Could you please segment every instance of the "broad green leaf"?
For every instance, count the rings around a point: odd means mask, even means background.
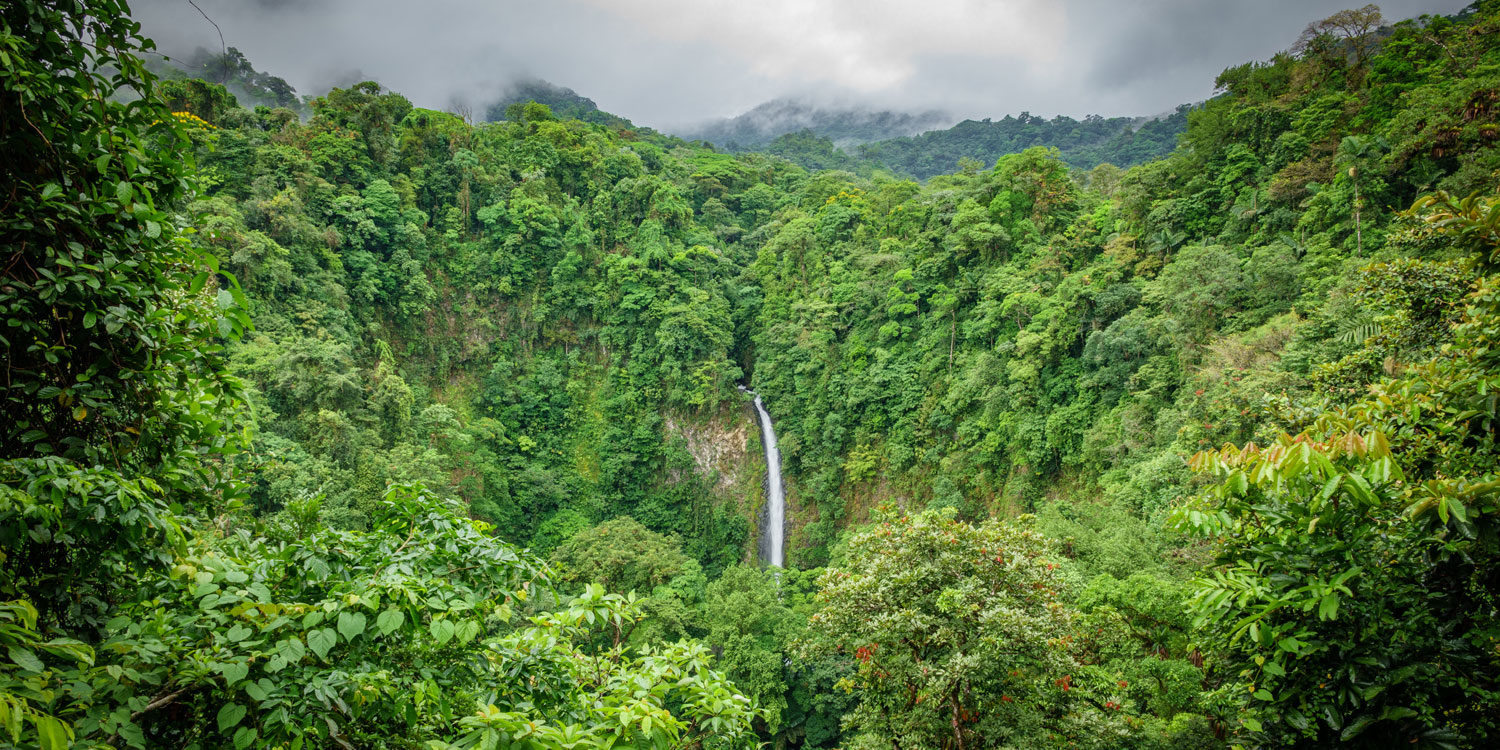
[[[467,643],[474,639],[481,630],[480,622],[473,620],[466,620],[455,627],[455,637],[459,643]]]
[[[1326,500],[1332,497],[1340,485],[1342,480],[1342,475],[1336,474],[1327,480],[1319,494],[1319,499]]]
[[[236,703],[228,703],[221,707],[217,714],[217,724],[220,731],[223,732],[239,724],[247,712],[246,708]]]
[[[234,747],[238,750],[244,750],[249,747],[255,742],[258,732],[257,728],[251,727],[242,727],[234,734]]]
[[[400,610],[395,608],[391,608],[384,611],[377,616],[376,623],[378,629],[383,636],[388,635],[392,632],[400,628],[404,621],[404,613]]]
[[[367,620],[363,613],[345,611],[339,614],[337,624],[338,632],[343,635],[346,641],[351,641],[365,631]]]
[[[1348,481],[1343,484],[1346,493],[1359,502],[1366,505],[1375,505],[1378,501],[1365,478],[1357,474],[1347,474]]]
[[[1361,715],[1350,722],[1343,729],[1340,734],[1340,740],[1347,741],[1359,735],[1375,721],[1375,717],[1367,715]]]
[[[41,750],[66,750],[71,747],[73,734],[71,728],[56,718],[40,714],[33,717]]]
[[[295,664],[301,661],[305,654],[306,648],[300,638],[295,635],[280,642],[279,647],[279,652],[286,660],[290,664]]]
[[[19,646],[9,646],[8,651],[10,660],[29,672],[39,673],[45,671],[45,665],[35,653],[29,649]]]
[[[1338,711],[1331,706],[1326,706],[1324,710],[1325,721],[1331,729],[1337,731],[1343,728],[1343,720]]]
[[[125,723],[119,727],[117,731],[130,747],[141,748],[145,748],[146,744],[143,730],[137,725],[133,723]]]
[[[246,694],[258,702],[265,701],[270,695],[269,691],[263,687],[257,682],[246,683],[243,689]]]
[[[1320,619],[1325,620],[1330,620],[1335,619],[1339,605],[1339,598],[1336,594],[1330,593],[1323,596],[1319,604],[1318,613]]]
[[[308,633],[307,638],[308,647],[321,659],[325,658],[329,652],[337,643],[337,635],[333,629],[324,628]]]
[[[443,645],[453,637],[455,633],[455,626],[450,620],[434,620],[431,624],[429,630],[439,645]]]
[[[1244,496],[1248,490],[1249,482],[1247,475],[1242,471],[1236,471],[1225,481],[1225,487],[1236,496]]]
[[[1298,711],[1292,710],[1285,713],[1283,717],[1286,722],[1294,728],[1300,731],[1304,731],[1308,729],[1310,725],[1307,716]]]
[[[1467,511],[1461,500],[1456,496],[1450,496],[1446,498],[1447,508],[1456,519],[1461,523],[1467,523]]]
[[[228,685],[232,686],[244,679],[249,675],[249,664],[245,662],[225,662],[217,665],[219,670],[224,677]]]

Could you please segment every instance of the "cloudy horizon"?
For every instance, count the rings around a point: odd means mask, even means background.
[[[917,112],[936,109],[962,120],[1018,114],[1134,116],[1158,114],[1211,95],[1215,76],[1227,66],[1268,58],[1289,47],[1307,24],[1354,4],[1327,0],[1230,3],[1213,0],[1053,0],[927,0],[921,4],[883,0],[766,0],[758,5],[718,0],[556,0],[540,3],[433,0],[422,4],[381,0],[196,0],[222,31],[225,45],[239,49],[258,69],[284,78],[302,94],[316,94],[355,78],[376,80],[421,106],[444,109],[462,101],[478,106],[495,100],[510,82],[529,76],[570,88],[611,113],[663,130],[739,115],[771,99],[813,100],[832,106]],[[188,57],[196,47],[219,50],[219,33],[187,0],[136,0],[134,14],[165,55]],[[1456,13],[1468,0],[1402,0],[1380,4],[1390,22],[1429,13]]]

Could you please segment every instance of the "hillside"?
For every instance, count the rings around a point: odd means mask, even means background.
[[[755,748],[969,748],[1490,747],[1500,735],[1500,448],[1500,195],[1500,2],[1485,0],[1457,15],[1384,24],[1371,7],[1316,22],[1295,51],[1223,70],[1213,99],[1158,120],[1010,117],[842,148],[812,125],[739,153],[633,126],[567,88],[522,81],[479,122],[421,107],[371,81],[303,101],[242,99],[223,83],[278,88],[241,58],[233,78],[156,80],[138,58],[150,49],[118,5],[19,1],[3,13],[0,118],[4,339],[6,420],[0,429],[0,698],[11,743],[26,747]],[[742,386],[758,392],[774,422],[788,496],[786,568],[762,567],[763,441]],[[842,138],[861,138],[916,122],[882,114],[843,120]],[[793,107],[761,113],[778,122],[841,113]]]
[[[1001,157],[1035,147],[1059,148],[1062,160],[1075,168],[1087,170],[1106,162],[1123,168],[1164,157],[1176,147],[1178,137],[1186,129],[1188,106],[1164,117],[1147,119],[1088,117],[1081,121],[1062,116],[1048,120],[1025,113],[997,120],[966,120],[946,130],[929,131],[915,136],[865,144],[856,149],[857,156],[898,173],[924,179],[953,171],[962,159],[973,159],[988,167]]]
[[[913,135],[945,126],[952,121],[951,117],[939,111],[913,113],[855,108],[828,107],[798,99],[775,99],[761,104],[735,117],[679,129],[676,134],[688,139],[707,141],[733,152],[758,151],[782,136],[809,130],[841,148],[898,137]]]
[[[1035,147],[1058,148],[1065,163],[1084,171],[1105,163],[1125,168],[1168,155],[1186,127],[1189,106],[1159,118],[1089,117],[1081,121],[1062,116],[1048,120],[1025,113],[995,121],[966,120],[946,129],[928,128],[944,119],[937,113],[917,116],[892,113],[842,112],[819,110],[783,102],[771,102],[733,120],[681,134],[723,146],[728,152],[755,151],[779,156],[810,170],[839,169],[868,177],[876,171],[923,180],[958,169],[961,161],[975,160],[983,167],[991,166],[1001,157]]]
[[[513,106],[536,102],[548,106],[555,116],[565,119],[576,119],[603,125],[633,128],[629,121],[598,109],[593,100],[578,94],[572,89],[534,78],[523,78],[510,83],[501,94],[500,98],[486,106],[484,119],[491,122],[507,119],[507,111]]]

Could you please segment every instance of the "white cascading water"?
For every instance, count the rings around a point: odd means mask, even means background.
[[[740,388],[754,397],[753,403],[761,430],[765,456],[767,464],[766,491],[766,524],[761,540],[761,557],[769,566],[784,567],[785,500],[781,472],[781,465],[778,445],[770,417],[760,397],[755,392]]]

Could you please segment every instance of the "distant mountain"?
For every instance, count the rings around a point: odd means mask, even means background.
[[[966,120],[948,129],[861,145],[849,154],[859,160],[879,164],[897,173],[907,174],[921,179],[952,172],[961,158],[971,158],[992,166],[999,157],[1037,146],[1056,147],[1061,151],[1063,160],[1075,167],[1087,169],[1102,163],[1125,167],[1164,156],[1176,147],[1178,135],[1184,131],[1190,105],[1183,105],[1171,114],[1152,118],[1104,117],[1093,115],[1080,120],[1062,116],[1046,119],[1025,113],[996,120]]]
[[[999,120],[965,121],[947,129],[841,148],[829,137],[810,128],[778,136],[752,150],[782,157],[810,170],[838,169],[866,175],[879,171],[923,179],[956,171],[960,159],[970,158],[989,168],[1002,156],[1037,146],[1058,148],[1064,161],[1075,168],[1090,169],[1104,162],[1126,167],[1159,158],[1175,149],[1178,137],[1185,129],[1189,106],[1185,105],[1169,115],[1136,118],[1091,116],[1081,120],[1058,116],[1049,120],[1024,113]]]
[[[603,125],[622,127],[634,127],[629,120],[599,109],[593,100],[579,94],[569,88],[557,85],[541,79],[518,79],[506,88],[498,100],[488,105],[484,119],[491,121],[505,120],[507,109],[513,105],[534,102],[547,105],[559,119],[576,119]]]
[[[678,129],[674,134],[693,140],[704,140],[730,151],[760,150],[781,136],[809,131],[818,136],[827,138],[841,148],[903,136],[908,136],[949,125],[954,120],[950,115],[937,111],[914,113],[848,108],[830,108],[794,99],[777,99],[762,104],[736,117],[718,120]]]

